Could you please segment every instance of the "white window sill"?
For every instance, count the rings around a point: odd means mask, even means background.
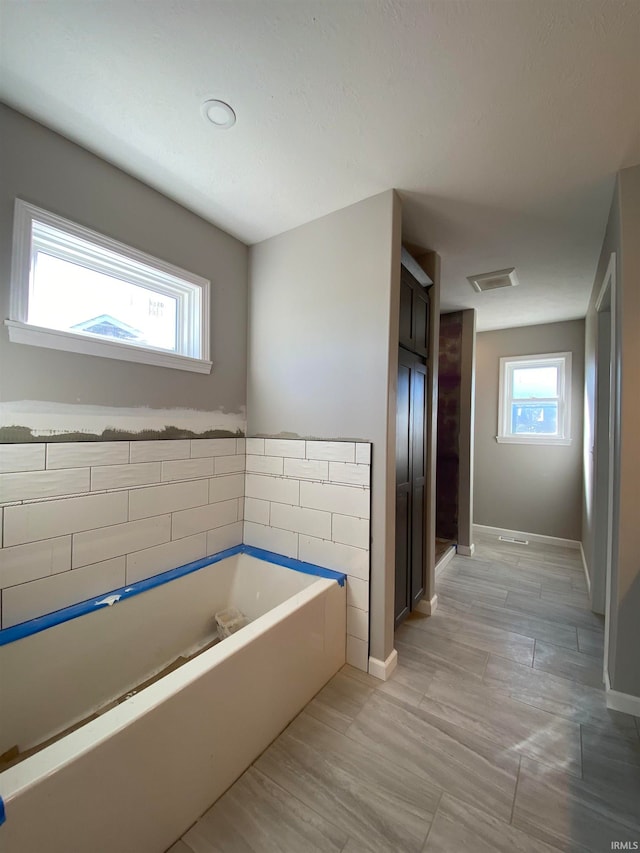
[[[568,438],[561,438],[553,436],[546,437],[541,435],[529,435],[499,436],[496,436],[497,443],[533,445],[544,446],[568,446],[572,444],[572,439]]]
[[[11,342],[120,360],[207,374],[211,372],[212,362],[158,350],[144,348],[107,340],[101,340],[82,335],[50,329],[11,320],[5,320]]]

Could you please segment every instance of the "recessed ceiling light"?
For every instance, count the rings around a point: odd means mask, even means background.
[[[202,104],[201,110],[203,117],[219,129],[227,129],[233,126],[236,122],[236,114],[230,105],[223,101],[215,99],[209,99]]]
[[[468,277],[468,281],[477,292],[484,292],[501,288],[517,286],[519,283],[515,273],[514,267],[482,274]]]

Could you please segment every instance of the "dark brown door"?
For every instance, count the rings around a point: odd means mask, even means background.
[[[399,352],[396,439],[396,555],[395,578],[395,625],[399,624],[423,596],[425,581],[425,550],[426,418],[427,367],[423,358],[400,347]]]
[[[428,291],[420,285],[410,272],[402,266],[400,300],[399,335],[399,345],[426,358],[428,354],[429,332],[429,298]]]

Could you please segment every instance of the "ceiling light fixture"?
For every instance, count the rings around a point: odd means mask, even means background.
[[[227,129],[232,127],[236,122],[236,114],[230,105],[223,101],[216,99],[208,99],[202,105],[201,110],[203,117],[214,125],[217,129]]]

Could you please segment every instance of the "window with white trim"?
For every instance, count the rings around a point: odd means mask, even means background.
[[[571,407],[571,352],[500,358],[500,371],[498,429],[497,441],[503,443],[566,445],[571,443],[570,421]]]
[[[209,348],[209,281],[16,198],[15,207],[10,319],[6,321],[11,341],[20,343],[205,373],[210,373]]]

